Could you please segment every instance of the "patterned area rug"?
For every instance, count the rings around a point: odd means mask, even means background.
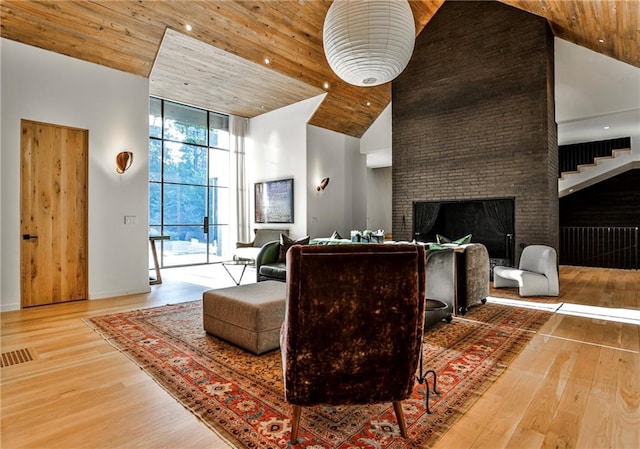
[[[129,356],[183,405],[234,446],[244,448],[276,448],[288,446],[291,406],[284,401],[280,351],[276,350],[261,356],[256,356],[205,333],[202,327],[202,303],[196,301],[93,318],[87,322],[117,348]],[[551,314],[545,311],[488,303],[471,309],[464,317],[456,317],[451,323],[441,322],[425,332],[424,349],[425,369],[433,369],[437,372],[439,396],[431,395],[430,407],[432,414],[427,414],[425,407],[425,385],[416,383],[412,397],[402,403],[408,428],[408,439],[401,439],[391,404],[360,406],[303,408],[298,448],[427,448],[456,421],[504,370]]]
[[[518,288],[497,288],[493,287],[493,283],[491,283],[489,291],[489,297],[492,297],[508,299],[512,299],[524,302],[528,302],[548,304],[559,304],[565,301],[569,295],[567,289],[561,290],[559,296],[536,296],[520,297]]]

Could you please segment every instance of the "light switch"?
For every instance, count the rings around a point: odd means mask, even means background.
[[[126,225],[130,225],[137,224],[138,220],[137,221],[137,216],[125,216],[124,219],[124,224]]]

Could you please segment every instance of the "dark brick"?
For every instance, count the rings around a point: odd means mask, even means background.
[[[500,3],[499,2],[445,2],[418,37],[411,63],[392,84],[393,162],[393,236],[398,240],[411,240],[413,219],[412,202],[416,200],[437,200],[515,197],[516,247],[519,256],[521,243],[559,246],[557,174],[557,134],[554,114],[553,69],[553,35],[544,19]]]

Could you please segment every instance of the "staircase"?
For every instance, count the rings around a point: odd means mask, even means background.
[[[569,145],[559,147],[559,179],[558,184],[559,198],[607,179],[631,169],[640,167],[640,162],[636,154],[635,159],[631,149],[631,139],[627,137],[618,139]]]
[[[560,263],[565,265],[591,266],[628,269],[640,269],[640,237],[638,224],[634,223],[626,226],[613,226],[609,223],[599,223],[598,217],[589,221],[589,225],[560,227]],[[629,138],[564,146],[559,147],[559,166],[561,171],[558,182],[559,196],[560,198],[623,173],[634,168],[640,168],[640,156],[637,148],[633,149]]]
[[[568,171],[562,171],[559,179],[565,179],[566,176],[573,174],[577,174],[582,173],[588,170],[592,167],[597,167],[601,161],[604,161],[614,159],[620,155],[626,154],[631,152],[630,147],[625,149],[620,149],[612,150],[612,154],[609,156],[603,156],[595,157],[591,163],[580,164],[576,166],[576,170]]]
[[[629,136],[624,138],[620,138],[565,145],[561,145],[558,150],[559,152],[559,165],[558,163],[559,176],[562,177],[562,173],[571,173],[577,171],[579,166],[584,165],[591,165],[599,158],[607,158],[613,156],[613,151],[620,149],[631,149],[631,140]]]

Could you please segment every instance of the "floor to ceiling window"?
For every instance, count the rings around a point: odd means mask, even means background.
[[[151,98],[149,124],[149,213],[150,235],[168,236],[170,240],[162,240],[158,246],[160,263],[164,267],[211,263],[223,259],[222,249],[229,238],[230,158],[229,116],[155,98]]]

